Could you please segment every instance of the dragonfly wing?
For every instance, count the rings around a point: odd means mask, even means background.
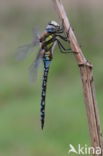
[[[33,27],[33,38],[35,38],[35,37],[39,39],[40,39],[40,35],[41,37],[40,33],[41,34],[38,28],[39,27],[35,27],[34,29]]]
[[[18,60],[22,60],[26,58],[33,50],[34,47],[33,44],[27,44],[29,45],[24,45],[19,47],[17,50],[16,55],[16,59]]]
[[[32,53],[34,47],[40,44],[40,34],[39,30],[35,29],[33,33],[33,39],[31,44],[24,45],[19,47],[17,50],[16,55],[16,59],[18,60],[22,60],[26,58],[30,53]]]
[[[32,82],[36,81],[37,77],[37,74],[38,68],[41,62],[41,56],[42,58],[41,53],[42,49],[40,48],[35,59],[30,67],[29,71],[30,73],[30,79]]]
[[[40,33],[38,29],[36,27],[33,31],[33,37],[32,44],[35,46],[39,44],[40,44]]]

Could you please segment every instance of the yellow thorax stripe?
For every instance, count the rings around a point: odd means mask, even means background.
[[[53,34],[50,34],[46,39],[46,41],[48,41],[53,38]]]
[[[50,55],[50,51],[46,51],[45,53],[46,55]]]

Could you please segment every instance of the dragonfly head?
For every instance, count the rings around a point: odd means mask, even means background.
[[[56,22],[54,21],[50,21],[47,26],[46,29],[47,32],[50,33],[59,33],[61,29],[60,25]]]

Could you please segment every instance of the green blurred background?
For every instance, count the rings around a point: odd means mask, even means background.
[[[41,33],[45,28],[49,20],[59,20],[53,8],[52,2],[49,0],[40,1],[26,0],[0,0],[0,156],[68,156],[69,144],[73,144],[76,148],[78,144],[85,145],[85,144],[90,145],[88,128],[86,116],[84,100],[82,92],[82,88],[78,66],[72,54],[62,55],[56,46],[50,70],[47,90],[46,105],[46,118],[44,130],[42,131],[40,127],[40,111],[41,89],[43,69],[42,65],[39,71],[37,83],[33,84],[29,83],[28,69],[34,58],[39,48],[35,48],[34,53],[24,61],[18,63],[15,59],[14,54],[18,46],[31,41],[32,37],[32,28],[35,26],[39,26]],[[98,105],[102,129],[103,131],[103,107],[102,103],[103,99],[103,59],[103,4],[102,0],[94,0],[88,1],[76,0],[63,0],[64,4],[70,21],[79,42],[86,57],[94,65],[94,75]]]

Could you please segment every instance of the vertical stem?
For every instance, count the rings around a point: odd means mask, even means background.
[[[88,124],[90,136],[91,146],[95,148],[95,151],[97,147],[100,147],[102,151],[101,154],[95,154],[93,155],[99,156],[103,156],[103,148],[102,135],[101,131],[99,115],[98,111],[96,98],[95,91],[94,81],[93,78],[92,65],[89,63],[88,62],[84,56],[82,51],[79,45],[75,35],[72,29],[69,21],[66,14],[65,10],[61,1],[62,0],[53,0],[53,2],[56,7],[58,14],[60,18],[63,22],[65,30],[65,32],[67,35],[69,31],[69,34],[67,38],[72,50],[76,52],[74,55],[79,66],[80,70],[80,74],[82,82],[84,96],[86,109]]]
[[[80,69],[80,71],[82,82],[83,90],[85,101],[86,110],[88,122],[88,124],[90,135],[91,144],[96,150],[96,147],[101,147],[101,149],[103,149],[102,144],[102,135],[100,126],[100,122],[99,117],[97,105],[95,93],[94,83],[92,70],[92,66],[84,65],[79,65]],[[103,156],[103,153],[102,154]]]

